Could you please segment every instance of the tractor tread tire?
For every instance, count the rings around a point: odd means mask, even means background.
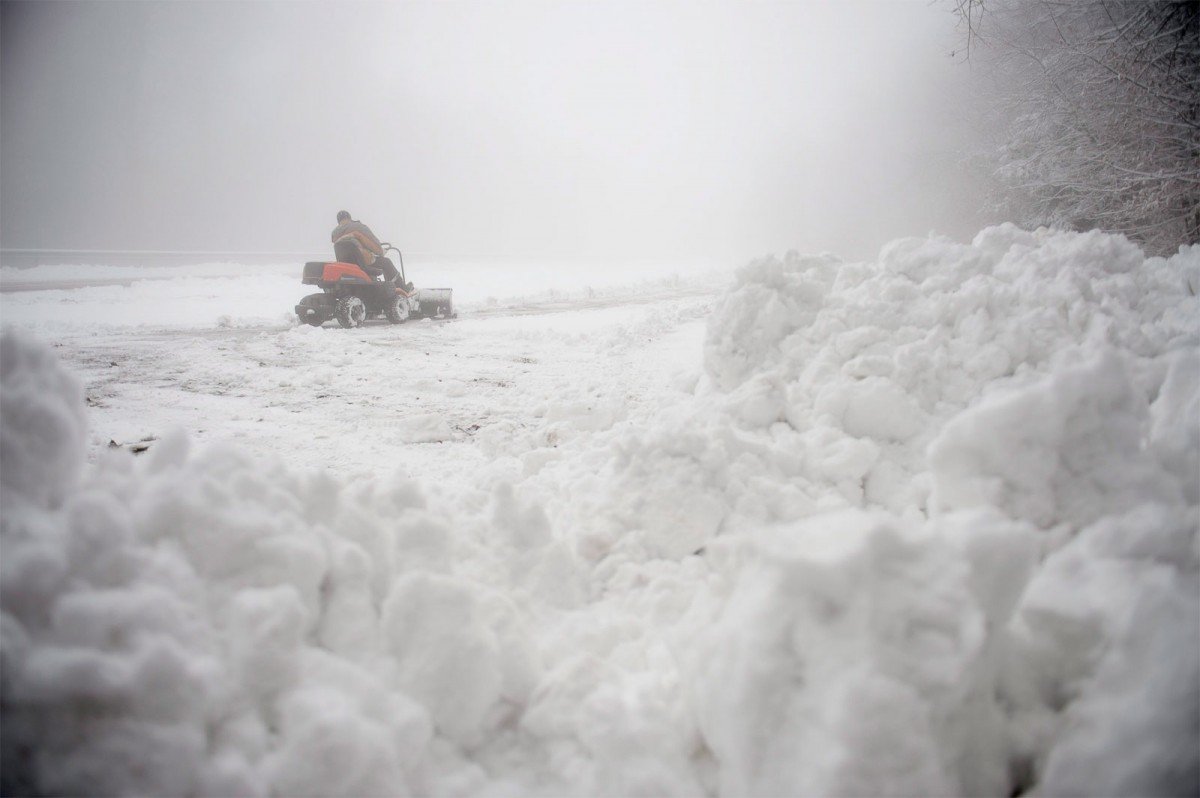
[[[410,314],[406,304],[402,298],[398,297],[385,308],[384,313],[388,321],[392,324],[399,324],[404,322],[409,318]]]
[[[353,296],[341,298],[337,300],[334,314],[340,326],[347,329],[360,327],[366,319],[366,307],[360,298]]]

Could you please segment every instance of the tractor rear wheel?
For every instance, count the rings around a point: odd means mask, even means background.
[[[335,309],[335,317],[342,328],[355,328],[361,326],[366,317],[366,308],[361,298],[354,296],[338,298]]]

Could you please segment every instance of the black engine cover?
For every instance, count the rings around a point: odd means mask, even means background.
[[[315,261],[306,263],[303,270],[302,284],[318,284],[323,277],[325,262],[319,262]]]

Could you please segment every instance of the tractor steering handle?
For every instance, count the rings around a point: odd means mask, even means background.
[[[407,284],[402,252],[395,246],[386,242],[381,242],[381,247],[385,253],[389,251],[394,251],[398,257],[402,283]]]

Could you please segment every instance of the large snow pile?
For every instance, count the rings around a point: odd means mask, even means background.
[[[193,453],[183,435],[160,442],[143,461],[117,452],[84,470],[81,390],[41,345],[9,331],[1,347],[0,689],[4,793],[273,794],[651,794],[655,795],[1196,794],[1200,774],[1200,247],[1152,260],[1123,238],[1098,234],[1027,233],[1008,226],[986,230],[969,246],[937,239],[896,241],[871,265],[792,255],[750,264],[710,320],[701,378],[647,414],[554,407],[520,435],[482,439],[492,469],[453,506],[427,506],[431,489],[399,476],[339,482],[217,447]]]
[[[1074,424],[1107,426],[1121,410],[1137,416],[1136,400],[1117,398],[1128,389],[1152,402],[1164,381],[1188,380],[1199,334],[1200,252],[1195,247],[1171,260],[1147,259],[1124,238],[1091,233],[1035,236],[1008,226],[984,230],[970,247],[943,240],[905,239],[885,247],[877,264],[845,264],[832,257],[765,259],[742,269],[737,287],[710,320],[700,405],[633,446],[627,457],[646,461],[641,470],[654,474],[679,457],[694,461],[703,494],[724,493],[723,505],[750,520],[787,521],[841,506],[877,506],[911,518],[964,505],[961,482],[988,462],[1022,460],[1026,479],[1036,483],[1053,465],[1053,454],[1087,429],[1054,429],[1079,414]],[[987,423],[938,443],[933,462],[964,458],[957,481],[935,488],[927,450],[956,415],[983,402],[1012,407],[986,414]],[[1030,518],[1045,528],[1065,519],[1050,515]],[[1169,444],[1196,455],[1181,433]],[[683,437],[695,451],[676,452]],[[972,424],[967,416],[956,423],[955,431]],[[1008,474],[977,473],[983,480]],[[1045,407],[1031,397],[1046,393]]]
[[[1200,246],[1168,259],[1148,259],[1122,236],[1028,233],[1006,225],[983,231],[969,247],[939,239],[894,241],[873,264],[848,264],[828,256],[769,258],[743,268],[735,289],[711,319],[696,401],[661,411],[657,424],[617,434],[606,480],[586,480],[587,461],[561,462],[581,488],[550,505],[573,520],[597,569],[702,551],[710,567],[707,595],[691,605],[691,639],[678,651],[702,739],[718,764],[720,794],[999,794],[1034,784],[1049,794],[1194,794],[1200,784],[1200,581],[1197,576],[1200,474]]]

